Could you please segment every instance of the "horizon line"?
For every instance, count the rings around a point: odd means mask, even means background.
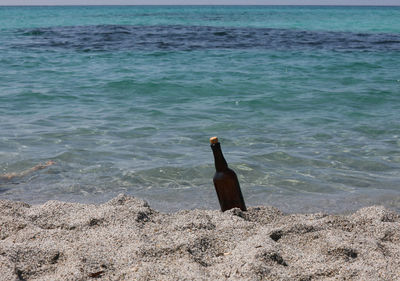
[[[289,4],[278,4],[280,5],[274,4],[87,4],[83,5],[71,4],[33,4],[27,5],[21,4],[5,5],[0,3],[0,7],[89,7],[91,6],[96,7],[129,6],[133,7],[138,6],[188,6],[186,7],[193,6],[208,6],[213,7],[213,6],[217,7],[240,6],[273,6],[278,7],[282,6],[289,7],[308,7],[306,6],[313,7],[400,7],[400,3],[397,5],[390,4],[376,5],[351,4],[348,5],[344,4],[339,5],[329,4],[295,4],[297,5]]]

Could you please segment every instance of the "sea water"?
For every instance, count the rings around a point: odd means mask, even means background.
[[[50,160],[57,162],[48,168],[0,182],[0,198],[39,203],[52,199],[96,203],[103,202],[122,192],[148,200],[152,206],[164,211],[198,208],[219,208],[212,181],[214,169],[209,137],[218,136],[228,162],[238,176],[247,205],[272,205],[288,212],[344,212],[374,204],[381,204],[400,211],[400,7],[168,6],[98,6],[94,7],[0,7],[0,174],[17,173]]]

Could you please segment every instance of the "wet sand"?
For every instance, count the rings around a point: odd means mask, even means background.
[[[147,202],[123,194],[106,203],[95,205],[50,201],[41,205],[29,205],[24,203],[4,200],[0,201],[0,280],[181,280],[400,280],[400,215],[383,207],[372,206],[348,215],[306,214],[284,214],[274,207],[252,207],[246,212],[235,209],[223,213],[217,210],[190,210],[169,214],[158,212],[149,207]]]

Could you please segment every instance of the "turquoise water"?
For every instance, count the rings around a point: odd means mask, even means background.
[[[103,202],[121,192],[144,198],[153,206],[164,211],[197,208],[219,208],[212,182],[214,167],[208,138],[217,134],[229,164],[237,173],[247,205],[269,204],[290,212],[306,212],[313,211],[344,212],[375,203],[400,210],[400,70],[400,8],[389,7],[139,7],[0,7],[0,174],[17,173],[52,159],[56,164],[43,170],[0,182],[0,198],[20,200],[37,203],[52,199],[83,202]]]

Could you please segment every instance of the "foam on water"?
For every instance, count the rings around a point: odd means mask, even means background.
[[[216,134],[220,137],[227,160],[236,172],[249,205],[271,204],[287,211],[316,211],[341,212],[372,204],[380,204],[399,209],[400,125],[397,118],[400,108],[400,79],[398,68],[400,61],[400,28],[397,20],[400,9],[379,8],[223,7],[105,7],[0,8],[0,22],[6,22],[0,34],[0,173],[19,172],[52,158],[57,164],[46,169],[0,183],[0,198],[16,199],[36,203],[51,199],[96,202],[104,201],[122,192],[145,198],[154,206],[163,210],[177,210],[183,208],[218,208],[211,180],[214,171],[208,138]],[[21,15],[21,21],[15,21],[15,13]],[[328,17],[331,24],[319,22]]]

